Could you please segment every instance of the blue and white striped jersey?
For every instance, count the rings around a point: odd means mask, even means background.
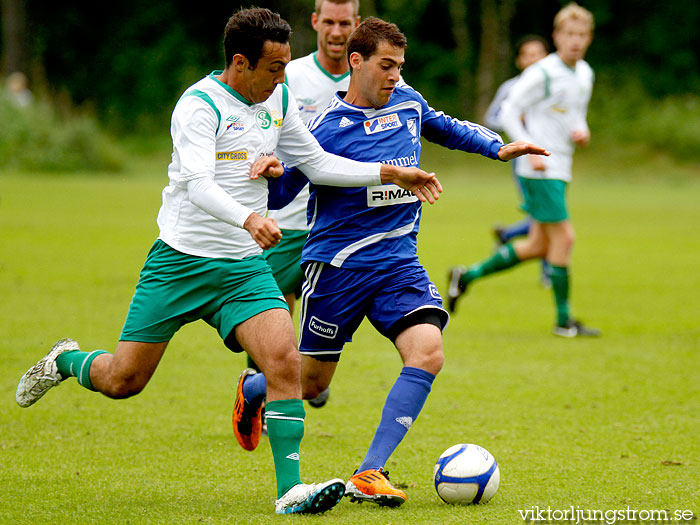
[[[311,261],[325,262],[337,267],[353,268],[391,269],[403,264],[417,264],[417,236],[421,214],[421,202],[410,192],[391,184],[376,186],[348,188],[311,184],[309,205],[307,210],[310,232],[302,253],[302,264]],[[380,162],[404,167],[420,165],[421,137],[449,148],[480,154],[496,160],[502,139],[489,129],[466,121],[460,121],[433,109],[417,91],[404,83],[399,83],[386,106],[377,109],[355,106],[343,101],[344,92],[337,93],[323,112],[309,123],[309,129],[325,150],[350,159]]]

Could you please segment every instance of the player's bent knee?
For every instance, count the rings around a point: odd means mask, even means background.
[[[301,367],[301,358],[295,344],[282,345],[270,351],[263,370],[269,384],[270,382],[274,383],[279,382],[284,383],[295,382],[299,382]]]
[[[138,380],[134,377],[128,378],[119,378],[113,379],[108,383],[100,388],[100,391],[105,395],[113,399],[123,399],[131,397],[140,393],[144,388],[146,383]]]
[[[441,370],[444,364],[444,354],[442,350],[442,344],[438,347],[432,348],[428,350],[425,354],[422,366],[418,366],[434,375],[437,375]]]

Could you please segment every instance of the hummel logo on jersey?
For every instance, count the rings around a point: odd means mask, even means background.
[[[364,129],[366,134],[369,135],[394,129],[401,127],[403,125],[400,120],[397,113],[393,113],[388,115],[378,117],[364,122]]]
[[[346,117],[342,117],[338,127],[343,128],[354,124],[354,122]]]
[[[286,456],[286,459],[294,460],[295,461],[299,461],[300,458],[298,453],[294,452]]]
[[[408,429],[412,426],[413,420],[412,418],[408,416],[403,416],[405,417],[399,417],[395,419],[395,421],[403,426],[407,429]]]

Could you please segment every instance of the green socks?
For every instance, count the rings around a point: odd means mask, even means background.
[[[267,402],[265,406],[265,412],[269,442],[272,450],[275,467],[278,499],[294,486],[301,483],[299,464],[299,452],[301,440],[304,434],[304,422],[305,412],[302,401],[298,399],[290,399]]]
[[[471,282],[482,277],[510,268],[521,262],[514,250],[512,244],[508,243],[500,247],[494,254],[482,261],[471,265],[460,279],[459,285],[464,291]],[[558,326],[566,326],[570,318],[569,303],[569,297],[570,281],[568,267],[550,265],[549,271],[556,307]]]
[[[469,267],[467,271],[460,280],[460,286],[464,289],[474,280],[512,267],[518,264],[520,261],[511,243],[508,243],[500,247],[493,255],[482,261],[474,264]]]
[[[557,315],[557,326],[566,326],[570,316],[569,309],[569,287],[570,289],[568,267],[555,266],[550,265],[550,277],[555,300]]]
[[[80,385],[90,390],[95,391],[90,380],[89,372],[92,362],[97,356],[108,352],[101,350],[97,350],[90,352],[85,352],[78,350],[73,350],[60,354],[56,359],[56,363],[59,374],[64,378],[71,377],[76,377]]]

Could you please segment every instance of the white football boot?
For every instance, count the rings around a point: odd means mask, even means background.
[[[41,398],[50,388],[58,385],[65,379],[58,373],[56,363],[56,358],[61,354],[65,352],[80,349],[78,343],[71,339],[61,339],[51,349],[46,356],[40,360],[21,377],[16,392],[16,401],[19,406],[24,407],[29,407]]]
[[[342,498],[345,492],[345,483],[340,479],[334,479],[323,483],[311,484],[300,484],[296,485],[289,490],[280,498],[276,500],[275,507],[276,514],[307,513],[314,514],[324,512],[335,506]]]

